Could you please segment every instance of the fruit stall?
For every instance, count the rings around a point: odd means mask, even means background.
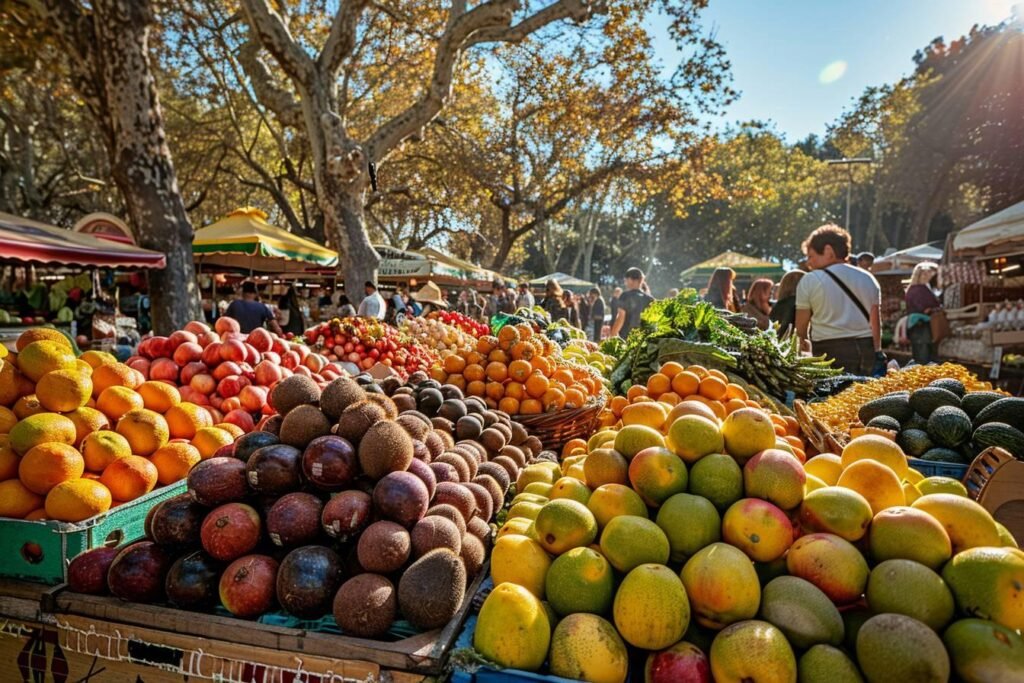
[[[7,561],[0,569],[0,667],[43,680],[236,681],[740,681],[745,680],[992,681],[1024,677],[1024,556],[1020,552],[1021,400],[1003,395],[956,364],[909,369],[851,385],[820,358],[802,358],[790,343],[684,294],[652,305],[629,340],[597,346],[537,313],[521,311],[483,325],[447,312],[393,326],[359,319],[334,319],[289,342],[261,329],[245,335],[229,317],[146,340],[124,364],[98,351],[76,354],[63,336],[44,328],[26,330],[0,362],[0,534]]]

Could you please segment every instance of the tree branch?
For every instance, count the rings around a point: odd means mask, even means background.
[[[259,56],[260,44],[253,38],[242,45],[238,52],[238,61],[248,76],[257,99],[269,108],[283,125],[299,129],[304,125],[302,109],[299,101],[290,91],[277,85],[274,77],[268,66]]]
[[[329,82],[333,82],[337,75],[343,62],[352,52],[356,44],[356,30],[362,14],[368,4],[368,0],[342,0],[341,5],[333,21],[329,36],[317,60],[317,67]]]
[[[242,0],[241,4],[245,12],[249,24],[260,44],[272,54],[289,77],[302,87],[310,88],[315,78],[315,64],[290,33],[281,15],[270,6],[269,0]]]

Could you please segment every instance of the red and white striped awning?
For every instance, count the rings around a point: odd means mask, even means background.
[[[130,269],[152,268],[161,269],[166,268],[166,258],[163,253],[96,237],[92,235],[64,229],[0,212],[0,261],[36,263],[43,265],[65,265]]]

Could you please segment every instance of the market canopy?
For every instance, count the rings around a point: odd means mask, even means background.
[[[413,279],[429,280],[441,284],[453,285],[474,283],[481,284],[500,278],[498,274],[461,259],[443,253],[435,249],[427,247],[417,251],[403,250],[385,245],[373,245],[382,259],[378,267],[378,275],[381,280],[395,282]]]
[[[208,264],[224,268],[275,273],[302,272],[309,268],[333,268],[337,266],[338,256],[336,252],[308,239],[293,234],[266,222],[267,214],[261,210],[251,207],[245,207],[233,211],[222,219],[195,232],[192,246],[194,255],[203,266]]]
[[[938,263],[943,257],[944,253],[939,241],[919,245],[890,253],[876,259],[871,268],[872,273],[884,275],[891,275],[904,274],[920,263],[928,261]]]
[[[987,217],[965,228],[956,234],[953,240],[953,250],[960,256],[974,256],[982,258],[1014,255],[1024,252],[1024,200]]]
[[[99,238],[92,235],[73,231],[0,212],[0,262],[29,262],[38,264],[131,269],[151,268],[162,269],[166,267],[166,258],[163,253]]]
[[[561,272],[560,271],[528,281],[531,287],[544,287],[549,280],[555,280],[564,289],[569,289],[573,291],[586,291],[595,286],[592,282],[586,281]]]
[[[709,278],[714,271],[719,268],[731,268],[740,279],[751,279],[757,277],[779,277],[785,272],[781,264],[756,258],[732,251],[726,251],[710,259],[689,268],[682,272],[680,276],[681,281],[688,284]]]

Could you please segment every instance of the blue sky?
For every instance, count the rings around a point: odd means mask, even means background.
[[[771,120],[791,143],[811,133],[820,134],[867,86],[893,82],[913,70],[912,54],[940,35],[950,40],[968,32],[972,24],[995,24],[1010,16],[1012,7],[1023,0],[712,0],[703,14],[703,24],[724,44],[732,64],[733,87],[740,91],[740,99],[729,108],[721,124],[747,120]],[[672,48],[667,39],[659,42],[659,51],[665,62],[672,63]]]

